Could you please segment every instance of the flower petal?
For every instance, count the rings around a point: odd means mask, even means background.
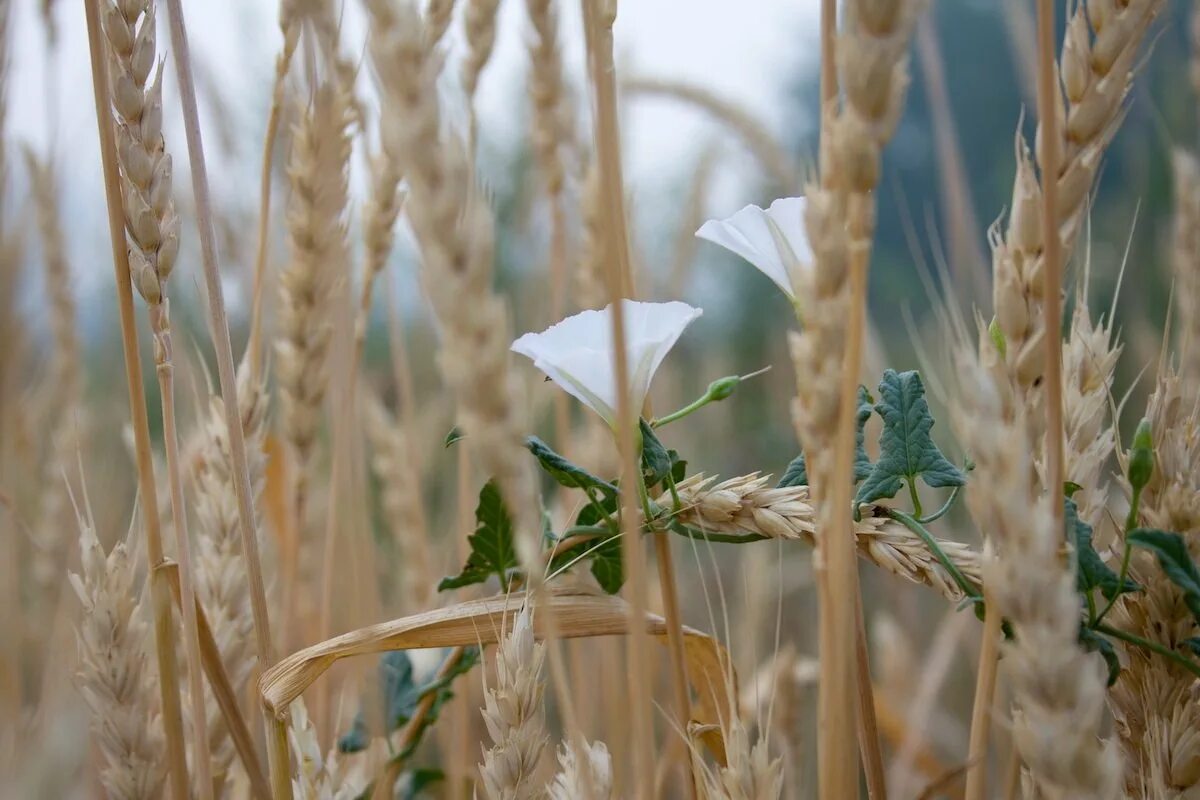
[[[535,366],[566,391],[600,414],[610,426],[615,425],[617,400],[611,329],[612,306],[600,310],[587,310],[563,320],[540,333],[527,333],[513,343],[512,349],[532,359]],[[630,398],[636,409],[642,405],[655,372],[683,331],[702,311],[680,302],[649,303],[624,300],[623,304],[628,360]]]
[[[803,196],[776,199],[767,210],[751,204],[746,206],[731,217],[721,220],[709,220],[696,232],[696,236],[719,245],[744,258],[770,278],[791,299],[795,299],[793,272],[812,262],[812,253],[804,227],[804,215],[806,201]]]

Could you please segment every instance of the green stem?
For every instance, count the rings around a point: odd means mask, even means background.
[[[1200,665],[1184,657],[1177,652],[1157,643],[1150,641],[1138,636],[1113,627],[1101,624],[1097,624],[1092,628],[1097,631],[1156,653],[1174,661],[1196,676],[1200,678]]]
[[[919,520],[922,516],[922,506],[915,483],[915,478],[908,480],[908,487],[913,507],[913,516]]]
[[[1109,600],[1095,621],[1096,626],[1100,623],[1114,606],[1121,593],[1127,579],[1131,560],[1132,548],[1126,541],[1117,583],[1117,590],[1113,597]],[[1124,532],[1126,536],[1137,524],[1142,488],[1134,486],[1132,493],[1130,510],[1127,516]]]
[[[674,533],[688,538],[717,543],[730,543],[739,544],[765,540],[771,538],[757,534],[729,534],[709,533],[677,522],[670,525],[666,528]]]
[[[918,521],[923,525],[927,525],[945,516],[953,506],[957,500],[962,488],[961,486],[955,486],[946,502],[936,511],[927,517],[918,517]]]
[[[687,405],[663,417],[655,418],[649,422],[650,427],[655,429],[687,416],[714,401],[707,391],[705,394]]]
[[[937,541],[916,518],[898,509],[889,508],[885,510],[889,517],[903,525],[919,537],[930,551],[951,576],[967,598],[976,598],[980,596],[980,590],[969,581],[943,551]]]

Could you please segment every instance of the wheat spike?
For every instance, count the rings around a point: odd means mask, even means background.
[[[817,539],[818,518],[807,486],[773,488],[769,486],[770,476],[754,473],[718,482],[701,474],[691,475],[677,486],[681,505],[677,519],[702,531],[714,533],[749,534],[815,543]],[[934,588],[950,600],[962,600],[961,589],[920,539],[905,528],[883,517],[874,517],[865,507],[863,517],[854,530],[859,556],[902,578]],[[980,580],[979,555],[963,543],[941,540],[938,544],[964,576],[976,582]],[[673,497],[666,495],[657,500],[664,508],[672,508]]]
[[[1134,62],[1148,27],[1162,7],[1162,0],[1090,0],[1076,4],[1067,26],[1059,66],[1061,91],[1058,102],[1063,140],[1058,144],[1061,155],[1057,215],[1064,259],[1071,255],[1087,211],[1087,204],[1104,152],[1124,117],[1124,103],[1132,84]],[[1041,266],[1044,237],[1039,217],[1042,200],[1041,187],[1047,176],[1036,176],[1032,158],[1023,137],[1018,132],[1016,144],[1017,168],[1007,230],[997,222],[989,231],[994,273],[993,303],[996,322],[1004,336],[1006,368],[1015,381],[1028,412],[1027,420],[1040,430],[1040,385],[1044,360],[1042,343],[1046,336],[1059,336],[1059,332],[1045,330]]]
[[[1105,706],[1105,684],[1098,658],[1083,651],[1078,643],[1080,609],[1073,568],[1063,561],[1060,551],[1061,533],[1057,531],[1049,501],[1035,486],[1032,442],[1013,388],[1001,369],[986,367],[964,350],[957,359],[960,388],[953,421],[963,444],[977,461],[974,479],[988,490],[969,493],[968,502],[973,518],[995,546],[995,556],[985,561],[982,576],[991,607],[1011,623],[1015,637],[1002,645],[1014,690],[1013,737],[1041,796],[1068,798],[1119,798],[1122,765],[1114,744],[1099,739]]]
[[[1200,385],[1200,163],[1195,156],[1181,149],[1175,149],[1172,160],[1174,189],[1173,228],[1171,261],[1175,285],[1174,289],[1175,309],[1178,321],[1177,352],[1183,377],[1195,385]]]
[[[99,775],[109,797],[134,799],[161,797],[165,778],[165,749],[156,708],[156,691],[146,648],[147,630],[136,594],[134,562],[124,542],[118,542],[107,555],[98,541],[89,508],[77,515],[80,540],[81,572],[68,576],[84,612],[77,631],[79,655],[78,687],[92,712],[92,732],[106,762]]]
[[[462,67],[462,84],[469,103],[473,102],[478,84],[479,78],[491,57],[495,42],[497,13],[501,0],[467,0],[463,17],[463,21],[468,48]]]
[[[535,774],[547,741],[543,705],[544,679],[543,675],[544,645],[535,640],[531,611],[526,605],[515,617],[512,629],[499,646],[496,657],[495,685],[485,688],[484,722],[493,746],[484,751],[484,762],[479,766],[485,795],[492,800],[533,800],[544,796],[544,788],[536,783]]]
[[[197,435],[196,454],[191,475],[197,526],[197,595],[204,607],[233,691],[243,695],[256,659],[253,643],[253,622],[241,548],[240,525],[233,481],[232,459],[223,406],[219,397],[212,396],[203,426]],[[239,400],[253,495],[256,502],[263,488],[266,460],[263,448],[266,430],[268,398],[265,383],[252,377],[247,362],[239,367]],[[219,706],[208,698],[208,726],[215,779],[227,775],[235,754]]]
[[[783,758],[769,754],[767,738],[760,736],[752,745],[745,724],[736,717],[723,727],[727,764],[711,768],[694,758],[700,797],[704,800],[777,800],[783,795]]]
[[[560,769],[548,789],[548,800],[611,800],[613,782],[611,756],[604,742],[588,742],[582,739],[579,746],[570,741],[564,742],[558,753]]]
[[[1159,656],[1134,647],[1125,647],[1126,667],[1111,694],[1117,725],[1130,767],[1127,777],[1128,791],[1135,797],[1185,796],[1200,786],[1200,743],[1194,734],[1200,727],[1200,711],[1193,700],[1196,682],[1190,672]],[[1154,472],[1142,495],[1138,524],[1182,534],[1195,558],[1196,537],[1200,530],[1200,421],[1193,396],[1179,375],[1170,372],[1160,377],[1145,414],[1152,425],[1155,453]],[[1143,591],[1123,596],[1111,614],[1112,625],[1174,650],[1185,649],[1184,641],[1196,634],[1196,624],[1179,591],[1145,552],[1134,551],[1130,572]]]
[[[280,277],[281,290],[276,347],[276,370],[280,396],[280,419],[284,436],[295,455],[295,485],[292,490],[297,525],[304,526],[303,514],[309,469],[320,419],[320,411],[328,381],[327,363],[332,331],[332,289],[343,276],[348,254],[346,236],[347,172],[350,147],[348,132],[351,111],[345,94],[326,83],[315,90],[312,101],[295,130],[288,171],[292,192],[287,214],[291,257]]]
[[[1065,443],[1065,478],[1081,487],[1073,496],[1081,519],[1094,527],[1098,526],[1107,503],[1106,467],[1115,448],[1116,434],[1109,419],[1110,401],[1115,367],[1122,348],[1114,339],[1111,323],[1102,319],[1093,324],[1086,303],[1080,302],[1074,310],[1067,339],[1063,345],[1063,410]]]

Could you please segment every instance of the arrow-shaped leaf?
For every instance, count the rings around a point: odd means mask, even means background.
[[[856,413],[856,444],[854,464],[854,479],[856,483],[865,479],[870,475],[873,467],[865,448],[865,426],[871,415],[873,399],[865,387],[859,386]],[[807,468],[805,453],[800,453],[786,468],[777,486],[781,488],[808,484]]]
[[[512,522],[495,481],[488,481],[481,490],[475,514],[477,529],[468,539],[471,550],[466,563],[459,575],[442,579],[438,585],[438,592],[484,582],[494,573],[499,579],[502,586],[506,586],[510,572],[518,566],[517,558],[513,542],[513,529]]]

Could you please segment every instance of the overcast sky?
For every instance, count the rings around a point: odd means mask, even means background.
[[[616,32],[619,71],[698,83],[745,106],[777,133],[782,133],[788,78],[815,59],[818,0],[622,0]],[[47,76],[46,45],[36,0],[13,0],[12,49],[9,78],[8,136],[11,143],[34,142],[44,150],[50,131],[71,192],[65,203],[80,226],[73,230],[71,246],[76,266],[106,238],[102,214],[83,213],[102,197],[82,0],[58,0],[53,4],[59,33],[58,55]],[[184,0],[195,58],[201,61],[229,104],[232,117],[255,133],[241,145],[255,165],[274,60],[280,41],[275,0]],[[628,180],[635,189],[680,174],[702,146],[720,133],[695,112],[665,101],[639,101],[624,116]],[[511,104],[521,101],[528,32],[523,1],[503,0],[495,54],[478,90],[481,127],[497,140],[522,134]],[[218,197],[245,193],[244,177],[223,172],[210,109],[203,109],[214,190]],[[561,9],[566,64],[576,75],[582,74],[583,50],[579,5],[568,0]],[[168,74],[165,87],[168,146],[175,154],[177,181],[186,176],[184,145],[178,123],[178,97],[173,74]],[[361,47],[364,20],[358,0],[347,0],[344,22],[347,46]],[[729,213],[751,198],[739,197],[736,181],[727,185],[714,201],[714,212]],[[167,53],[165,19],[160,19],[160,49]],[[85,274],[84,293],[94,283]]]

